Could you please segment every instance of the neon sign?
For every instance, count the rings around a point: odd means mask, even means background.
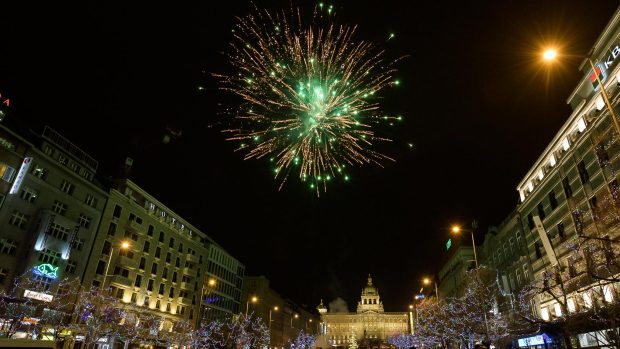
[[[446,242],[446,250],[449,250],[452,244],[452,243],[451,239],[447,239],[449,240]]]
[[[204,304],[208,304],[215,303],[218,301],[219,301],[220,297],[216,296],[211,296],[213,297],[208,297],[204,299]]]
[[[34,274],[42,276],[53,279],[55,279],[59,276],[57,274],[59,267],[55,267],[50,264],[40,264],[42,265],[35,266],[33,269]]]

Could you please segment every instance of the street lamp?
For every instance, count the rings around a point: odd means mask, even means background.
[[[296,319],[300,318],[299,317],[299,315],[298,314],[294,314],[294,316],[291,316],[290,323],[291,321],[291,328],[293,328],[293,318]]]
[[[250,302],[254,304],[257,303],[259,297],[253,296],[246,302],[246,310],[245,315],[247,316],[249,308],[249,304]]]
[[[433,280],[432,282],[434,283],[436,296],[437,302],[439,302],[438,289],[437,285],[436,280]],[[425,285],[429,285],[431,284],[431,279],[429,278],[424,278],[423,280],[423,284]]]
[[[105,270],[102,284],[102,289],[105,289],[105,284],[112,258],[114,251],[114,246],[111,246],[109,254],[108,262]],[[118,246],[120,250],[125,250],[129,248],[130,246],[129,242],[125,241],[121,241],[119,246]]]
[[[279,307],[277,306],[275,306],[269,309],[269,346],[271,349],[271,338],[273,337],[271,333],[271,324],[273,320],[272,319],[272,310],[274,311],[278,311],[279,309]]]
[[[278,311],[279,309],[279,307],[277,306],[272,307],[274,308],[270,308],[269,313],[269,332],[271,332],[271,324],[273,320],[272,319],[272,310],[274,311]]]
[[[577,56],[580,58],[585,58],[588,62],[592,70],[598,85],[600,86],[602,95],[606,106],[611,116],[616,131],[620,136],[620,125],[617,117],[610,103],[609,98],[602,82],[595,66],[591,58],[591,54],[594,50],[593,49],[589,55],[585,56]],[[554,61],[557,57],[557,52],[554,48],[549,48],[543,52],[543,59],[549,62]]]
[[[462,231],[469,232],[471,233],[472,243],[473,248],[474,258],[476,269],[478,268],[478,263],[476,251],[476,247],[474,237],[474,231],[461,228],[461,227],[456,225],[452,227],[451,230],[454,234],[458,234]]]
[[[211,292],[215,287],[217,283],[216,279],[214,278],[209,278],[207,282],[207,291],[205,294],[205,285],[203,282],[201,293],[201,302],[199,310],[200,310],[200,314],[199,318],[201,322],[202,321],[204,320],[205,313],[204,315],[203,309],[207,308],[207,300],[209,300],[204,297],[206,296],[210,296]]]

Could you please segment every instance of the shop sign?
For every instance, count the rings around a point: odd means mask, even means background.
[[[26,289],[24,293],[24,297],[33,299],[47,302],[51,302],[53,300],[53,296],[45,293],[37,292]]]

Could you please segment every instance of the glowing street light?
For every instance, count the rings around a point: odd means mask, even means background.
[[[600,79],[600,74],[599,74],[589,54],[589,55],[585,56],[577,56],[581,58],[585,58],[588,62],[598,85],[601,89],[601,93],[608,111],[610,114],[616,131],[620,136],[620,125],[617,117],[610,103],[609,98],[602,82]],[[550,48],[543,52],[542,56],[545,61],[550,62],[555,61],[558,55],[556,49]]]
[[[458,234],[462,231],[466,231],[471,233],[472,243],[474,255],[475,267],[478,268],[478,263],[476,251],[476,247],[474,237],[474,231],[472,230],[468,230],[464,229],[457,225],[453,225],[451,229],[452,233],[457,234]]]
[[[258,302],[258,297],[256,296],[252,296],[246,303],[246,310],[245,315],[247,316],[249,308],[249,304],[250,302],[254,304]]]
[[[434,283],[436,296],[437,302],[439,302],[438,289],[436,281],[434,280],[431,281],[431,279],[427,277],[426,277],[422,279],[424,285],[429,285],[432,283]]]
[[[108,261],[104,274],[103,280],[101,285],[102,289],[105,289],[105,284],[107,277],[113,254],[114,250],[114,246],[113,245],[110,249]],[[126,250],[127,249],[131,246],[129,242],[125,241],[121,241],[118,247],[122,250]]]

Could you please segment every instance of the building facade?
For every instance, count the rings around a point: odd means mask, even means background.
[[[559,304],[549,295],[541,294],[537,307],[541,318],[546,320],[561,316],[567,312],[588,308],[595,302],[605,303],[605,298],[618,297],[616,285],[606,285],[610,290],[592,291],[592,285],[596,282],[589,271],[614,262],[615,255],[603,256],[604,251],[613,252],[613,246],[604,246],[604,241],[617,239],[620,234],[616,217],[619,187],[617,170],[620,166],[620,147],[618,143],[618,134],[602,93],[604,87],[616,114],[620,87],[620,57],[620,10],[617,11],[594,45],[591,58],[598,72],[593,72],[587,59],[581,65],[584,75],[566,102],[572,107],[572,112],[565,123],[517,187],[521,202],[517,209],[521,219],[521,228],[525,233],[532,272],[534,280],[542,280],[554,275],[554,279],[566,285],[570,305]],[[593,253],[580,254],[572,247],[574,243],[583,251],[590,249]],[[598,82],[595,73],[599,76],[602,86]]]
[[[240,286],[235,276],[244,269],[240,263],[229,256],[206,235],[128,179],[124,179],[116,182],[110,191],[85,275],[84,285],[108,289],[125,303],[140,307],[161,318],[161,330],[169,330],[178,320],[186,320],[196,325],[201,317],[209,318],[233,314],[238,310]]]
[[[369,274],[366,286],[362,290],[356,313],[337,313],[331,312],[321,303],[318,308],[321,318],[322,333],[326,335],[329,344],[334,347],[348,347],[350,339],[354,339],[366,347],[378,348],[386,346],[388,337],[398,334],[410,333],[410,314],[406,312],[385,312],[378,290],[373,284],[372,279]]]
[[[270,348],[278,349],[288,347],[288,343],[296,338],[300,331],[310,334],[316,335],[319,331],[320,318],[316,313],[309,311],[298,305],[294,302],[281,296],[278,292],[270,288],[268,279],[264,276],[246,276],[243,283],[242,304],[245,311],[263,319],[269,328],[270,336]],[[255,297],[256,301],[251,300]]]
[[[30,133],[27,140],[0,124],[0,171],[3,176],[0,185],[0,192],[4,195],[0,213],[0,219],[4,228],[0,234],[0,286],[6,291],[11,290],[15,278],[22,275],[31,277],[40,283],[40,288],[54,294],[54,281],[59,278],[83,277],[106,199],[106,192],[95,180],[98,162],[51,128],[46,127],[41,134]]]
[[[451,255],[441,268],[439,272],[438,287],[438,291],[440,298],[453,297],[461,296],[463,289],[463,284],[467,271],[475,267],[473,247],[464,245],[462,243],[458,243],[453,249],[454,249]]]

